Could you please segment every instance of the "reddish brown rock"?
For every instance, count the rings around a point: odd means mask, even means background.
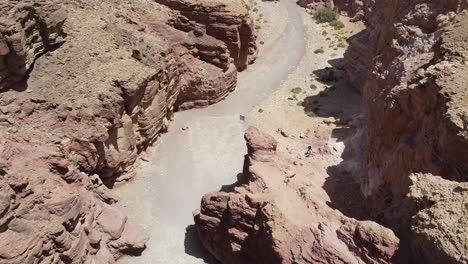
[[[62,29],[66,16],[66,12],[58,2],[49,0],[32,1],[28,0],[24,1],[11,1],[9,0],[0,2],[0,90],[8,88],[13,84],[19,81],[24,77],[36,58],[63,42],[63,33]]]
[[[359,221],[346,217],[327,206],[325,201],[316,196],[304,187],[297,189],[283,180],[287,177],[287,168],[291,165],[275,152],[277,143],[272,137],[261,132],[254,128],[249,128],[245,135],[249,152],[246,158],[247,166],[243,172],[248,182],[239,184],[233,192],[223,192],[207,194],[202,198],[201,209],[193,213],[202,244],[222,263],[384,263],[390,263],[398,247],[399,241],[392,231],[373,222]],[[295,178],[304,176],[296,175]]]
[[[131,239],[127,238],[126,228],[134,229],[131,224],[127,222],[125,217],[97,198],[99,197],[86,189],[91,188],[101,188],[100,192],[105,194],[106,190],[104,186],[99,187],[95,186],[87,175],[67,166],[67,162],[50,156],[55,155],[53,148],[46,146],[3,142],[0,148],[0,159],[9,163],[5,173],[0,181],[0,227],[5,231],[0,233],[0,263],[40,263],[73,262],[84,263],[93,259],[112,248],[112,252],[106,260],[99,260],[94,263],[110,263],[123,254],[131,252],[135,254],[144,249],[144,245],[147,240],[142,230],[136,230]],[[60,170],[54,170],[65,167],[74,170],[77,176],[76,181],[66,183],[61,177]],[[53,170],[49,170],[47,164],[51,164]],[[119,241],[128,241],[123,243]]]
[[[398,231],[407,244],[412,244],[414,262],[424,259],[423,263],[464,263],[467,252],[462,250],[464,243],[457,238],[458,234],[468,232],[462,220],[457,230],[443,227],[452,225],[450,216],[440,213],[444,210],[453,211],[449,204],[439,200],[438,187],[432,182],[437,175],[454,182],[443,184],[447,186],[468,181],[468,135],[466,126],[467,114],[466,107],[467,97],[466,86],[468,69],[465,64],[467,56],[465,36],[468,20],[466,1],[400,1],[382,2],[376,1],[373,11],[366,19],[367,29],[351,39],[349,49],[345,56],[349,76],[353,84],[363,92],[363,108],[365,116],[365,161],[361,188],[367,199],[370,211],[377,220]],[[424,186],[427,198],[417,197],[417,209],[406,205],[406,196],[414,196],[414,191],[423,187],[411,186],[416,181],[409,176],[415,173],[429,173],[424,177],[418,177],[418,183]],[[458,219],[467,218],[457,211]],[[436,200],[438,205],[430,205]],[[453,201],[455,206],[460,201]]]
[[[0,136],[0,263],[113,263],[124,254],[140,255],[148,238],[143,231],[110,205],[116,201],[108,189],[117,182],[131,178],[137,156],[156,140],[160,134],[166,131],[176,109],[206,106],[222,99],[236,87],[237,71],[234,61],[247,54],[248,45],[239,45],[238,58],[233,58],[227,46],[229,39],[219,39],[208,34],[200,34],[194,29],[185,31],[175,28],[172,22],[184,19],[182,15],[152,1],[137,2],[133,1],[25,1],[9,0],[0,4]],[[226,19],[238,19],[232,25],[249,18],[230,13]],[[222,20],[223,14],[217,13],[216,17]],[[207,15],[216,10],[208,8]]]
[[[314,12],[322,8],[326,7],[335,9],[342,15],[350,17],[352,21],[356,21],[363,20],[371,11],[371,9],[375,2],[375,0],[300,0],[296,3],[301,6],[306,8]]]
[[[247,10],[241,1],[230,1],[227,3],[223,1],[208,1],[203,5],[187,0],[158,0],[157,2],[168,6],[173,9],[178,10],[183,17],[179,17],[173,22],[175,27],[185,31],[191,31],[198,36],[208,35],[223,41],[229,50],[230,56],[234,59],[234,63],[239,71],[244,70],[249,64],[254,62],[257,54],[256,39],[253,22],[249,15]],[[202,58],[210,55],[205,53]]]

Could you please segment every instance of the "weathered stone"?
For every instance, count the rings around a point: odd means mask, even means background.
[[[386,263],[390,263],[399,246],[399,240],[391,230],[372,222],[355,220],[344,216],[330,208],[325,201],[315,199],[303,188],[299,190],[283,181],[284,171],[289,165],[275,152],[277,143],[272,137],[261,132],[257,128],[250,127],[245,134],[249,152],[246,158],[244,173],[248,182],[238,184],[234,191],[207,194],[202,198],[201,209],[194,212],[194,217],[200,239],[205,248],[223,263]],[[269,160],[254,158],[259,151],[268,153]]]

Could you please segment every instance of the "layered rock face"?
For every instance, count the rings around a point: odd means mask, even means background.
[[[295,174],[290,163],[276,152],[276,142],[272,137],[261,132],[254,128],[249,128],[244,135],[249,149],[245,159],[244,178],[232,192],[222,192],[207,194],[202,198],[201,209],[193,213],[200,239],[204,245],[221,263],[390,263],[398,247],[399,241],[392,231],[375,223],[367,221],[359,221],[346,217],[329,207],[309,189],[305,186],[290,184],[288,180],[304,176]]]
[[[20,80],[24,77],[36,58],[59,44],[63,41],[63,34],[62,27],[66,17],[66,13],[63,8],[52,1],[46,0],[38,1],[3,1],[0,5],[0,91],[7,88],[11,84]]]
[[[157,2],[165,5],[175,10],[178,10],[181,16],[178,16],[176,21],[173,22],[175,27],[184,31],[193,31],[197,36],[206,34],[224,42],[229,50],[231,56],[238,70],[244,70],[249,64],[254,62],[257,54],[256,37],[254,34],[254,24],[247,11],[241,1],[207,1],[205,5],[201,5],[187,0],[157,0]],[[211,57],[210,53],[203,54],[206,56]]]
[[[466,65],[466,29],[468,22],[466,10],[468,5],[467,1],[377,1],[372,13],[367,19],[368,28],[350,41],[350,50],[346,55],[348,74],[355,86],[361,88],[363,95],[363,109],[365,116],[365,160],[362,190],[367,199],[370,210],[378,220],[392,227],[411,243],[415,259],[424,259],[423,263],[466,263],[466,236],[459,235],[468,231],[465,221],[466,215],[466,197],[453,190],[464,190],[463,187],[452,187],[468,181],[468,140],[466,127],[467,113],[467,97],[466,86],[468,69]],[[440,184],[449,188],[444,195],[451,193],[457,201],[451,203],[441,197],[436,184],[431,184],[436,178],[433,174],[454,182]],[[416,200],[419,209],[404,205],[407,199]],[[425,177],[418,177],[417,183],[409,176],[413,173],[426,173]],[[424,188],[425,197],[419,197],[413,193],[420,188]],[[452,221],[458,222],[450,227]]]
[[[409,184],[409,175],[413,172],[425,172],[443,176],[448,179],[460,181],[468,180],[466,164],[467,150],[466,132],[464,122],[466,112],[464,105],[466,94],[463,83],[466,68],[463,64],[467,53],[461,48],[463,32],[463,21],[455,22],[455,11],[462,8],[461,3],[452,2],[451,10],[446,4],[423,4],[409,7],[405,5],[405,9],[397,13],[386,14],[385,10],[398,10],[403,5],[376,7],[383,12],[380,16],[376,16],[373,24],[382,24],[382,27],[369,28],[369,43],[378,56],[374,57],[375,64],[370,66],[373,70],[364,88],[364,110],[366,117],[366,172],[362,186],[364,194],[369,198],[373,208],[385,208],[400,201],[407,192]],[[442,29],[449,23],[454,23],[451,29]],[[396,20],[388,20],[391,16]]]
[[[312,11],[315,11],[325,7],[334,8],[343,15],[350,17],[352,21],[358,21],[364,19],[368,13],[370,13],[374,4],[375,0],[298,0],[297,4]]]
[[[1,241],[0,263],[112,263],[123,254],[139,254],[144,248],[147,239],[139,228],[128,221],[126,217],[110,206],[115,200],[109,193],[108,188],[118,181],[127,179],[133,175],[133,166],[140,152],[155,141],[161,132],[166,131],[174,110],[204,106],[219,101],[236,87],[237,68],[225,41],[206,34],[199,34],[195,28],[183,31],[175,28],[174,21],[182,20],[181,14],[152,1],[12,1],[0,3],[0,85],[2,92],[0,99],[0,190],[0,233]],[[241,46],[241,53],[247,53],[248,46]],[[245,13],[238,13],[244,19]]]
[[[1,228],[0,237],[0,263],[112,263],[123,254],[137,254],[144,249],[147,238],[142,230],[137,226],[127,221],[127,217],[118,212],[108,204],[115,201],[99,179],[98,175],[87,175],[81,172],[58,152],[50,146],[30,145],[26,146],[20,143],[10,142],[3,139],[0,146],[0,174],[2,178],[0,182],[0,224]]]

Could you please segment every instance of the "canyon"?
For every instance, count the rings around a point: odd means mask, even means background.
[[[268,2],[232,0],[73,0],[8,0],[0,3],[0,263],[397,263],[468,263],[467,107],[466,76],[468,5],[467,0],[439,1],[311,0]],[[344,28],[336,28],[326,23],[316,23],[313,16],[326,9],[338,13]]]

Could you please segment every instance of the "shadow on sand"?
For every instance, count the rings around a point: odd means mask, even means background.
[[[219,263],[202,245],[200,239],[199,241],[198,233],[194,224],[193,224],[186,227],[185,232],[185,239],[184,241],[185,253],[194,257],[201,259],[206,263],[210,264],[214,264]],[[239,185],[244,179],[243,173],[239,173],[236,175],[237,179],[236,182],[228,185],[224,185],[220,188],[219,192],[233,192],[235,187]]]
[[[352,88],[350,84],[346,81],[343,59],[335,59],[329,61],[330,67],[313,71],[316,81],[325,85],[326,89],[320,92],[316,95],[307,97],[304,101],[304,112],[311,117],[334,118],[336,126],[332,132],[332,138],[335,138],[337,142],[342,142],[345,147],[341,158],[344,160],[337,165],[327,167],[328,176],[323,187],[332,201],[327,204],[332,208],[341,211],[344,215],[361,220],[368,219],[362,195],[360,189],[361,158],[360,141],[360,133],[361,95]]]
[[[360,220],[372,220],[366,208],[365,201],[360,188],[360,179],[363,172],[362,164],[363,156],[363,150],[362,146],[363,134],[361,108],[361,95],[346,81],[344,64],[343,59],[329,60],[331,67],[318,70],[314,72],[318,82],[325,84],[327,88],[315,96],[310,96],[304,100],[304,109],[305,113],[312,117],[321,117],[323,118],[334,117],[336,126],[332,132],[332,137],[344,144],[344,150],[341,156],[342,160],[339,164],[327,167],[327,171],[328,177],[323,186],[332,201],[327,204],[332,208],[338,210],[346,216]],[[408,246],[404,240],[392,260],[392,263],[414,263],[409,260]]]
[[[184,241],[185,253],[199,259],[201,259],[206,263],[211,264],[215,264],[219,263],[202,245],[200,240],[199,240],[197,231],[195,225],[190,225],[186,227],[185,232],[185,239]]]

